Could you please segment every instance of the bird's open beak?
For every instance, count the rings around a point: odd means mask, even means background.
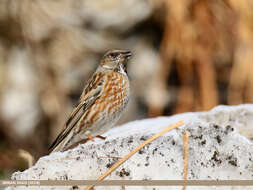
[[[123,55],[125,59],[130,59],[132,55],[131,51],[126,51],[121,53],[123,54]]]

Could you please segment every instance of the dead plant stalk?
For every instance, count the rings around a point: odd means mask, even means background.
[[[139,146],[124,157],[116,163],[108,170],[102,175],[101,176],[96,179],[98,180],[102,180],[110,174],[121,165],[137,152],[142,149],[142,148],[156,139],[162,135],[168,132],[169,131],[174,129],[184,124],[183,120],[178,122],[173,124],[169,126],[169,127],[158,133],[152,137],[146,140],[143,144],[139,145]],[[91,190],[94,186],[95,185],[91,185],[85,188],[87,189],[84,190]]]

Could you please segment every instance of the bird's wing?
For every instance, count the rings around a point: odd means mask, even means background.
[[[88,83],[85,88],[80,98],[78,105],[75,107],[66,123],[64,128],[52,144],[49,149],[51,151],[57,147],[65,138],[70,132],[78,123],[82,117],[83,117],[86,112],[94,103],[101,95],[103,90],[103,84],[104,82],[103,77],[100,77],[96,75],[94,75]]]

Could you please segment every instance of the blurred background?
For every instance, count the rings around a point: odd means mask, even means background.
[[[12,171],[27,169],[28,165],[24,158],[20,156],[20,149],[26,150],[37,159],[46,154],[50,144],[62,128],[69,114],[76,103],[87,80],[95,70],[101,57],[108,49],[130,49],[134,55],[129,64],[128,71],[130,77],[132,95],[128,110],[120,120],[119,124],[138,119],[185,112],[208,110],[219,104],[233,105],[253,102],[253,1],[247,0],[114,0],[0,0],[0,179],[9,177]]]

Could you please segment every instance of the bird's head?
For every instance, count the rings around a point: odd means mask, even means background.
[[[112,51],[108,51],[103,57],[101,61],[100,66],[101,67],[104,69],[111,70],[125,74],[126,72],[126,67],[127,63],[131,56],[132,55],[130,51],[124,50],[110,50]]]

